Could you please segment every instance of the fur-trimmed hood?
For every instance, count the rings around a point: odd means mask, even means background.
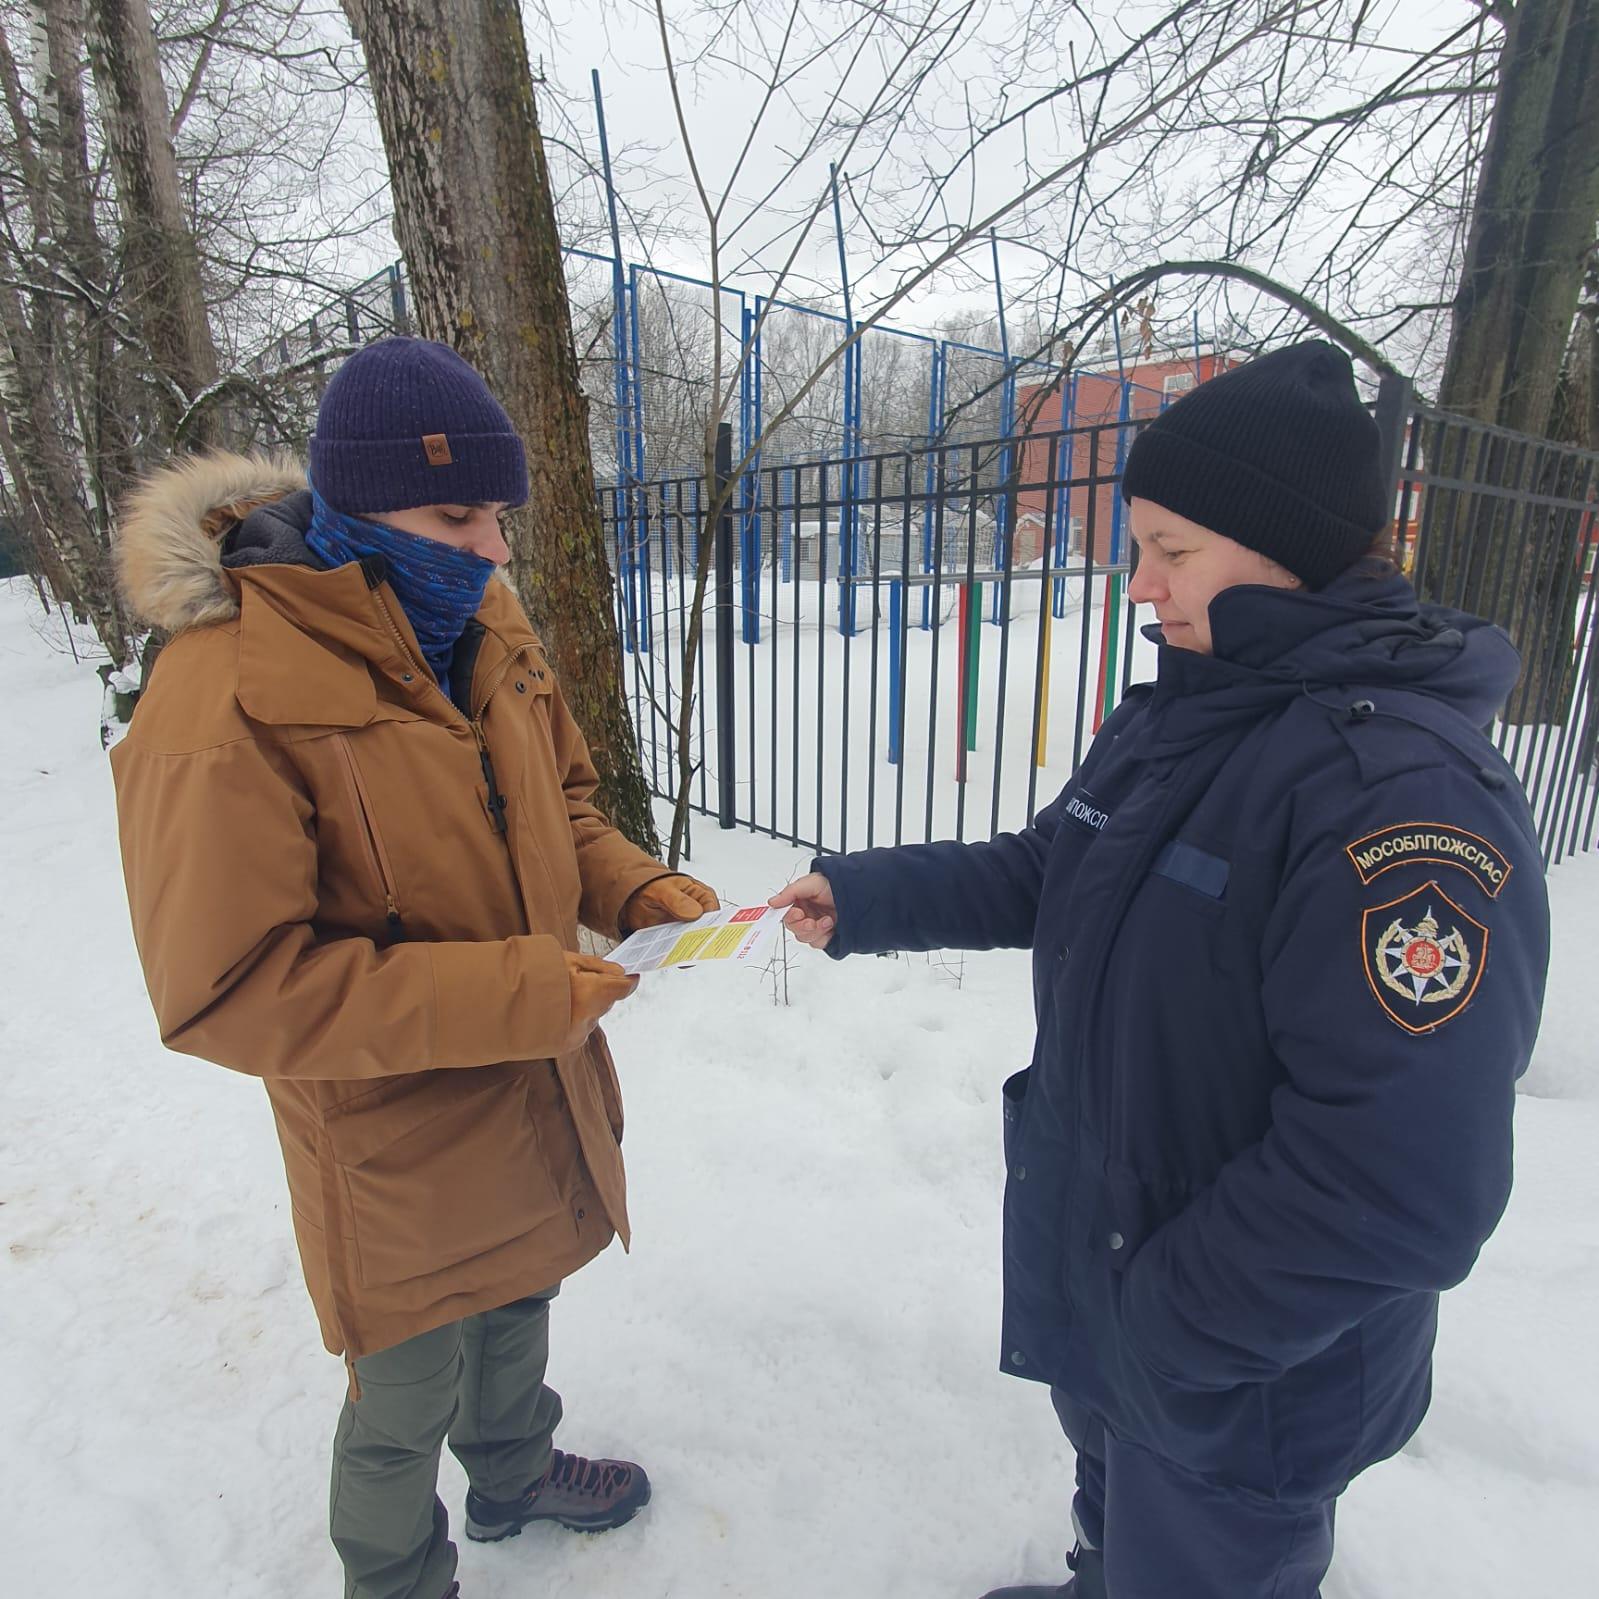
[[[304,467],[288,454],[243,456],[224,452],[211,452],[177,462],[146,477],[124,502],[118,522],[116,552],[119,580],[126,601],[139,620],[173,634],[188,627],[228,620],[239,613],[235,588],[224,577],[222,541],[253,510],[307,487]]]

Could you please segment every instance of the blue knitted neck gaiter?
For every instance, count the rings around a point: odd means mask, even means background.
[[[496,564],[472,551],[334,511],[313,491],[313,519],[305,538],[310,549],[332,569],[373,554],[386,562],[386,575],[410,621],[429,667],[441,683],[447,684],[450,661],[456,642],[480,605]]]

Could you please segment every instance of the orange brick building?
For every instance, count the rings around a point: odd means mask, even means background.
[[[1027,437],[1022,453],[1013,558],[1021,564],[1040,560],[1052,518],[1059,514],[1059,494],[1068,494],[1068,553],[1079,558],[1091,547],[1095,564],[1111,560],[1113,538],[1119,522],[1117,508],[1118,424],[1123,418],[1123,379],[1115,373],[1081,372],[1066,380],[1061,389],[1032,384],[1018,389],[1017,413]],[[1170,401],[1237,362],[1221,352],[1143,358],[1126,364],[1126,421],[1154,416]],[[1066,480],[1079,485],[1051,493],[1037,485]],[[1058,439],[1048,437],[1063,428],[1093,429]],[[1134,435],[1128,428],[1121,454]],[[1121,522],[1123,559],[1125,555],[1125,525]]]

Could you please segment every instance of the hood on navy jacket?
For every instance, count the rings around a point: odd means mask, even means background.
[[[1212,627],[1216,657],[1255,669],[1269,677],[1285,675],[1304,683],[1356,683],[1370,688],[1403,687],[1437,697],[1479,728],[1487,728],[1507,701],[1519,671],[1518,653],[1502,629],[1466,612],[1420,603],[1407,579],[1374,571],[1364,562],[1319,592],[1248,588],[1226,591],[1212,603]]]

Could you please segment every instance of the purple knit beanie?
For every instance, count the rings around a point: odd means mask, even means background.
[[[508,416],[474,368],[445,344],[409,337],[388,337],[362,348],[341,364],[324,393],[309,451],[311,483],[331,509],[354,515],[409,509],[425,505],[500,502],[516,507],[528,499],[528,479],[523,446]]]

